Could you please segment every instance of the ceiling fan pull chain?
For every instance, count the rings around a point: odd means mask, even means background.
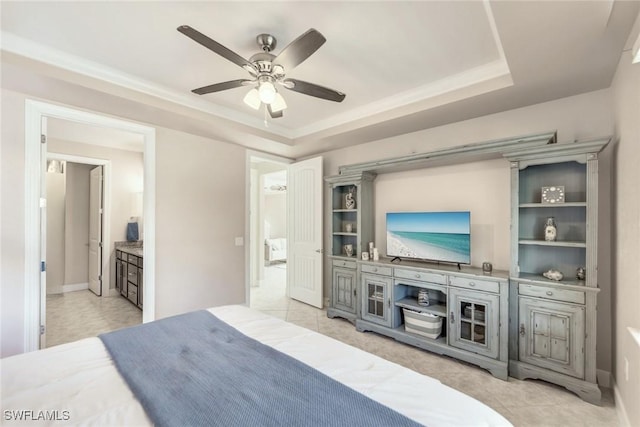
[[[268,115],[267,106],[266,104],[262,104],[264,105],[264,125],[267,129],[269,127],[268,120]]]

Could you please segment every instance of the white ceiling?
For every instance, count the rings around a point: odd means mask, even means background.
[[[249,141],[253,135],[293,146],[309,146],[308,152],[354,144],[608,87],[640,7],[638,1],[418,1],[346,2],[342,1],[180,2],[9,2],[1,2],[2,53],[15,55],[107,82],[186,107],[196,115],[238,125],[239,138],[222,131],[210,130],[211,136],[234,141]],[[337,89],[348,95],[340,104],[280,89],[289,106],[283,119],[269,119],[266,128],[263,113],[252,110],[243,103],[246,87],[200,96],[189,90],[214,83],[250,77],[246,71],[175,31],[182,24],[193,27],[247,59],[259,50],[254,36],[267,32],[277,37],[276,55],[290,42],[311,27],[325,35],[327,43],[286,76]]]

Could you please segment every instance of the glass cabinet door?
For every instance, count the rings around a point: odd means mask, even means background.
[[[391,326],[390,291],[392,284],[392,278],[373,274],[362,274],[363,299],[362,304],[362,315],[363,319],[367,320],[387,326]]]
[[[460,321],[460,339],[474,343],[484,345],[486,344],[487,304],[483,303],[463,301],[457,306],[458,310],[458,314]]]
[[[450,345],[490,357],[497,358],[499,349],[499,296],[490,293],[451,288],[449,303],[449,319],[452,332],[450,336]]]

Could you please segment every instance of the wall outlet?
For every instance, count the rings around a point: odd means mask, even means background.
[[[629,379],[629,363],[627,357],[625,357],[624,360],[624,371],[625,379],[628,383]]]

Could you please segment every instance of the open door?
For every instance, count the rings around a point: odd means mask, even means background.
[[[103,190],[103,166],[98,166],[90,171],[89,215],[89,289],[98,296],[102,296],[102,249],[103,245],[102,240]]]
[[[322,247],[323,239],[322,232],[323,194],[322,157],[317,157],[289,165],[287,197],[288,238],[287,258],[288,268],[287,280],[290,297],[319,308],[323,308],[323,252]]]

